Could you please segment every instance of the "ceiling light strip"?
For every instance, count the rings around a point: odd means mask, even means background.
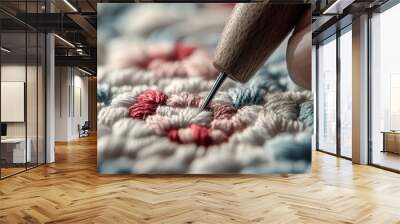
[[[65,43],[73,48],[76,48],[76,46],[70,42],[60,36],[56,34],[53,35]]]
[[[12,51],[6,48],[2,47],[0,48],[2,52],[3,51],[7,53],[10,53]]]
[[[337,0],[326,9],[324,11],[322,14],[326,15],[329,14],[342,14],[344,9],[354,2],[354,0]]]
[[[78,11],[68,0],[64,0],[64,3],[68,5],[74,12],[78,12]]]
[[[84,73],[91,76],[92,74],[87,71],[82,69],[78,67],[78,71],[79,70]]]

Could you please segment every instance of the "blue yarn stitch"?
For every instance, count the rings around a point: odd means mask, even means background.
[[[264,65],[258,70],[256,74],[246,85],[235,88],[228,91],[228,95],[231,97],[234,108],[239,108],[246,105],[252,105],[260,103],[266,92],[287,91],[287,82],[284,82],[284,79],[287,79],[287,74],[280,72],[270,72],[267,65]]]
[[[311,153],[312,149],[311,138],[311,134],[310,129],[306,131],[301,133],[295,134],[282,134],[277,136],[271,140],[266,142],[265,149],[271,152],[275,160],[280,161],[286,161],[290,162],[299,161],[304,161],[311,162]]]
[[[107,174],[130,174],[135,172],[130,161],[128,159],[122,158],[123,159],[118,159],[111,161],[100,161],[98,164],[97,171],[98,173]]]
[[[266,90],[268,92],[282,91],[286,91],[287,87],[286,83],[281,80],[285,79],[288,76],[280,72],[270,72],[266,65],[265,65],[259,69],[256,74],[249,82],[249,86]]]
[[[300,110],[299,117],[298,119],[302,122],[308,127],[312,127],[313,125],[313,101],[306,101],[300,105]]]
[[[272,173],[270,174],[283,173],[304,173],[308,171],[310,166],[310,162],[300,161],[296,161],[296,165],[294,167],[292,163],[288,162],[276,166],[269,164],[254,166],[247,167],[240,172],[243,174],[265,174]]]
[[[105,105],[109,105],[111,102],[112,97],[111,96],[111,91],[109,85],[105,84],[101,84],[103,85],[99,85],[97,89],[97,102],[101,102],[105,104]]]
[[[257,104],[262,100],[263,96],[264,95],[260,89],[256,88],[251,88],[243,86],[241,86],[236,88],[228,90],[228,94],[230,97],[232,101],[233,106],[238,109],[246,105],[252,105]]]

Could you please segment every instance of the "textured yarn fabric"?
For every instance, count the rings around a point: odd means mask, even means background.
[[[217,74],[212,62],[213,47],[209,47],[210,40],[205,37],[207,43],[203,45],[197,42],[204,36],[198,34],[194,26],[181,36],[189,36],[197,41],[177,41],[162,37],[167,29],[177,30],[179,22],[188,23],[181,18],[190,17],[186,13],[166,15],[171,17],[163,21],[154,13],[155,23],[146,25],[146,21],[135,21],[138,25],[130,27],[126,32],[121,32],[119,38],[114,38],[113,42],[123,42],[130,51],[108,51],[106,63],[98,68],[98,149],[99,173],[172,173],[176,174],[193,173],[197,174],[303,172],[309,169],[311,158],[311,140],[313,121],[313,104],[311,92],[299,88],[290,81],[284,63],[284,57],[278,52],[247,84],[239,84],[227,79],[205,112],[199,109]],[[216,30],[211,36],[218,34],[225,20],[220,18],[219,23],[206,21],[201,30]],[[131,34],[132,30],[140,31],[141,35],[152,40],[139,40],[126,41],[126,36]],[[212,4],[211,10],[222,10],[224,15],[230,9],[229,5],[217,8]],[[139,7],[132,10],[138,14],[142,10],[161,10]],[[202,5],[198,10],[203,14],[205,9]],[[187,4],[195,13],[197,8]],[[197,26],[201,26],[201,20],[196,20]],[[129,14],[123,18],[131,18]]]

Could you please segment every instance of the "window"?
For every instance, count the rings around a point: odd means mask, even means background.
[[[345,157],[352,158],[352,38],[351,25],[342,31],[340,38],[340,103],[340,154]]]
[[[370,117],[371,123],[370,128],[370,135],[372,143],[371,160],[373,164],[397,170],[400,170],[400,102],[399,98],[400,94],[400,65],[399,61],[400,43],[400,31],[397,26],[400,20],[400,4],[397,5],[379,14],[374,14],[371,20],[371,78]]]
[[[319,45],[318,50],[318,57],[317,61],[318,65],[318,106],[318,141],[317,149],[332,153],[336,153],[336,83],[336,78],[337,74],[336,67],[336,36],[332,36],[326,43]]]

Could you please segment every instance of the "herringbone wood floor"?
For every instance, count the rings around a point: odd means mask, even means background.
[[[58,144],[56,150],[57,163],[40,167],[7,179],[0,181],[0,223],[153,223],[325,223],[400,223],[400,175],[375,168],[366,166],[353,165],[348,161],[318,152],[313,153],[313,166],[311,174],[282,176],[196,176],[183,177],[163,176],[106,176],[96,174],[96,139],[92,137],[67,144]]]

